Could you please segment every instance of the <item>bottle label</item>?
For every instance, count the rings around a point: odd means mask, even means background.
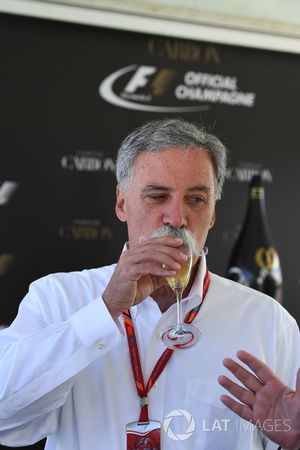
[[[264,189],[263,187],[259,187],[255,186],[256,187],[252,187],[250,191],[250,198],[253,199],[264,199]]]
[[[279,258],[276,250],[272,247],[267,248],[261,247],[256,250],[255,255],[255,261],[258,267],[261,269],[265,268],[266,269],[271,270],[275,269],[279,267]]]
[[[251,284],[253,276],[252,272],[248,271],[245,267],[241,267],[233,266],[228,269],[226,277],[236,282],[246,286],[251,286]]]

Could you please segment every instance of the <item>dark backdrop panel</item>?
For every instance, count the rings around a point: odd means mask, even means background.
[[[126,227],[117,220],[114,213],[114,165],[118,145],[131,129],[151,119],[180,116],[204,124],[225,141],[231,149],[230,169],[223,199],[217,206],[217,222],[208,239],[210,269],[222,275],[245,212],[248,182],[252,172],[259,168],[263,169],[268,213],[272,231],[281,259],[284,278],[284,306],[300,321],[299,293],[298,236],[300,217],[297,212],[300,189],[299,169],[300,159],[299,149],[300,133],[298,114],[300,67],[298,55],[288,54],[124,32],[58,22],[4,15],[0,16],[0,222],[0,324],[9,324],[16,315],[18,306],[31,281],[50,272],[77,270],[115,262],[126,239]],[[99,85],[112,74],[133,65],[110,85],[115,100],[127,101],[138,110],[112,104],[99,94]],[[174,107],[176,112],[149,110],[145,107]],[[191,109],[185,112],[178,110],[183,106]],[[187,79],[188,72],[199,74]],[[146,76],[144,66],[150,67]]]

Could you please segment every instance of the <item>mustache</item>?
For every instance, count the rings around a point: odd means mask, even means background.
[[[170,236],[182,239],[184,245],[189,243],[192,251],[193,256],[198,258],[202,253],[202,249],[193,233],[189,230],[185,228],[176,228],[169,224],[166,224],[156,230],[152,233],[151,237],[157,237]]]

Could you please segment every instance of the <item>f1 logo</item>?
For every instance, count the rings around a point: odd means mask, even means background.
[[[148,66],[139,66],[130,80],[125,87],[124,90],[127,94],[134,94],[138,89],[146,87],[148,84],[150,85],[151,94],[155,96],[159,96],[165,93],[176,74],[174,70],[170,69],[162,68],[158,70],[156,67]],[[149,82],[150,77],[156,73],[156,75],[149,84]]]
[[[134,93],[139,88],[145,87],[149,80],[147,79],[157,71],[157,68],[149,66],[140,66],[127,84],[124,90],[128,93]]]

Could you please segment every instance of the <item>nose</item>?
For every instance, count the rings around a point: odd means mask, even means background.
[[[185,207],[182,202],[183,201],[175,200],[174,201],[169,203],[164,211],[163,217],[163,221],[164,225],[168,224],[174,227],[175,228],[183,228],[187,227],[187,216]]]

